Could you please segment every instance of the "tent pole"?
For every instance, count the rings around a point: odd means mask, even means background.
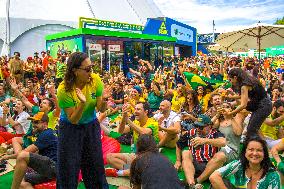
[[[7,55],[10,56],[11,47],[10,44],[11,46],[10,41],[10,0],[7,0],[6,3],[6,39],[7,51]]]
[[[261,30],[261,26],[258,26],[258,33],[257,37],[258,47],[258,60],[260,64],[260,51],[261,45],[260,44],[261,40],[260,42],[261,35],[260,37]]]

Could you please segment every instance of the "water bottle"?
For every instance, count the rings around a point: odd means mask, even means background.
[[[135,145],[132,137],[131,142],[131,151],[132,153],[136,153],[136,150]]]

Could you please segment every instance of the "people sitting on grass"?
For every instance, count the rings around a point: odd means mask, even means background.
[[[37,135],[36,141],[23,150],[18,154],[9,155],[5,155],[0,158],[0,160],[17,159],[15,168],[14,173],[12,185],[11,189],[17,189],[21,188],[26,189],[33,188],[34,185],[46,182],[52,180],[56,178],[56,171],[57,149],[57,137],[55,133],[52,129],[48,128],[48,115],[43,112],[39,112],[33,116],[28,118],[32,121],[33,133]],[[33,170],[27,171],[29,167]]]
[[[194,124],[196,128],[193,128],[188,131],[189,142],[187,147],[183,148],[182,155],[182,167],[184,171],[187,182],[189,186],[194,186],[195,184],[197,188],[201,187],[201,184],[198,184],[197,178],[202,174],[206,167],[208,163],[214,156],[218,152],[219,148],[226,146],[226,140],[223,134],[217,130],[211,127],[213,124],[208,116],[201,114],[198,119]]]
[[[152,117],[158,122],[159,128],[159,135],[160,141],[157,147],[161,147],[165,146],[170,148],[174,148],[178,139],[179,139],[178,135],[180,132],[180,127],[181,129],[180,123],[180,119],[179,115],[175,112],[171,110],[171,102],[167,100],[165,100],[160,103],[159,112]]]
[[[27,118],[31,116],[25,111],[25,106],[20,100],[16,100],[15,102],[15,106],[13,108],[13,115],[10,114],[10,109],[5,103],[3,106],[3,115],[0,119],[0,124],[3,125],[10,125],[7,127],[12,128],[12,132],[0,132],[0,144],[4,143],[9,144],[11,144],[14,137],[21,137],[27,133],[29,129],[30,125],[30,121]]]
[[[189,139],[187,133],[187,131],[193,128],[194,128],[193,122],[197,121],[198,117],[202,112],[202,109],[199,103],[198,96],[197,98],[197,93],[193,90],[188,90],[187,93],[186,100],[183,106],[182,111],[180,114],[181,120],[181,134],[178,143],[180,145],[176,145],[176,154],[177,158],[176,159],[175,168],[178,169],[181,167],[181,153],[183,149],[183,148],[188,146]]]
[[[130,182],[133,188],[138,189],[145,188],[145,189],[149,188],[176,189],[183,189],[184,187],[178,177],[177,172],[168,158],[163,155],[159,153],[157,145],[155,140],[152,135],[142,134],[144,135],[140,135],[137,141],[137,146],[136,157],[131,164],[130,171]],[[119,187],[119,189],[131,189],[128,187]]]
[[[207,180],[208,180],[209,176],[217,169],[221,167],[225,164],[229,163],[234,160],[238,159],[240,152],[240,137],[243,131],[242,124],[244,118],[242,118],[239,116],[234,117],[231,115],[226,115],[226,113],[231,111],[232,109],[230,104],[224,101],[221,107],[219,107],[217,114],[213,117],[212,121],[214,124],[214,128],[218,129],[224,136],[226,139],[226,146],[220,148],[220,149],[208,162],[205,169],[200,176],[196,179],[198,183],[202,183]]]
[[[159,142],[158,131],[158,123],[154,119],[150,117],[149,113],[150,107],[148,103],[140,103],[140,102],[136,104],[134,114],[135,118],[134,122],[129,119],[129,115],[131,108],[129,104],[123,105],[122,112],[122,120],[119,126],[118,130],[119,134],[133,132],[132,146],[133,150],[132,153],[111,153],[107,155],[107,163],[112,167],[116,169],[106,169],[106,176],[129,176],[130,172],[129,169],[132,162],[136,157],[135,152],[135,148],[139,135],[145,134],[152,135],[157,143]]]

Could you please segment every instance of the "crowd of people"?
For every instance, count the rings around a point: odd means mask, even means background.
[[[152,62],[136,57],[128,60],[117,73],[111,74],[106,71],[102,73],[93,73],[93,64],[85,53],[76,52],[72,53],[68,52],[58,53],[57,57],[51,57],[49,51],[42,51],[40,56],[38,52],[22,61],[19,51],[12,57],[1,56],[0,85],[0,124],[1,164],[10,159],[17,159],[12,184],[12,189],[31,188],[36,184],[43,183],[56,178],[57,188],[77,188],[79,172],[81,169],[85,188],[108,188],[106,176],[118,177],[120,176],[129,177],[132,188],[203,188],[203,182],[210,182],[213,188],[250,188],[254,189],[273,188],[281,188],[284,171],[284,162],[279,154],[284,148],[284,59],[280,57],[266,58],[262,59],[200,54],[196,56],[183,58],[178,55]],[[114,132],[122,134],[117,140],[121,143],[131,146],[132,153],[109,153],[106,157],[108,168],[104,168],[101,140],[101,135],[110,135]],[[161,154],[165,149],[175,149],[176,158],[174,164]],[[181,169],[185,175],[185,182],[181,183],[177,174]],[[194,73],[194,79],[189,79],[185,73]]]

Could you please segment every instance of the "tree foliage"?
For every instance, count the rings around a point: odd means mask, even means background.
[[[284,17],[282,17],[282,19],[277,18],[277,19],[274,24],[279,25],[284,25]]]

